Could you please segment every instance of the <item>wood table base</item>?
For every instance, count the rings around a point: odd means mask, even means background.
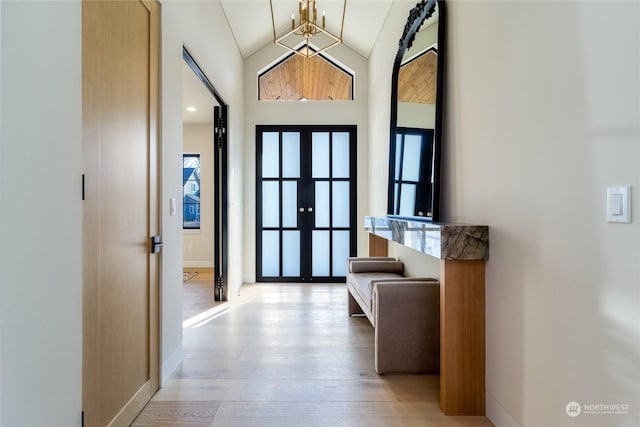
[[[441,260],[440,295],[440,408],[445,415],[485,415],[485,260]],[[369,233],[369,256],[388,256],[387,239]]]
[[[441,260],[440,314],[441,345],[440,406],[445,415],[485,415],[485,260]]]
[[[371,233],[368,233],[369,239],[368,245],[369,256],[374,257],[388,257],[388,240]]]

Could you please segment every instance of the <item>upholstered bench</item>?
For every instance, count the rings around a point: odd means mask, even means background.
[[[395,258],[374,257],[370,258],[347,258],[348,315],[365,314],[375,329],[375,369],[378,374],[391,373],[438,373],[440,357],[439,344],[439,281],[431,278],[408,278],[403,276],[404,264]]]

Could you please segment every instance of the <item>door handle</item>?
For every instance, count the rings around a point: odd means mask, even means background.
[[[151,253],[160,253],[163,246],[162,239],[161,241],[161,236],[157,235],[151,237]]]
[[[300,207],[299,210],[300,213],[304,213],[305,209],[302,207]]]
[[[313,212],[313,208],[312,207],[308,207],[307,210],[309,212]]]

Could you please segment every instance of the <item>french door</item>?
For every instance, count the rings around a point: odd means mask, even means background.
[[[256,217],[256,263],[257,281],[324,282],[344,282],[346,258],[356,254],[355,218],[356,214],[356,126],[257,126]]]

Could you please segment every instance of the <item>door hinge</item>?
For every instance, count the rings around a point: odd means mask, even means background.
[[[86,200],[85,199],[85,174],[82,174],[82,201]]]
[[[216,278],[215,283],[216,281],[216,289],[215,293],[218,301],[223,301],[225,300],[224,293],[224,277],[221,276]]]
[[[226,127],[222,118],[218,118],[218,120],[216,121],[214,129],[215,135],[216,144],[218,148],[224,148],[224,138],[226,131]]]

